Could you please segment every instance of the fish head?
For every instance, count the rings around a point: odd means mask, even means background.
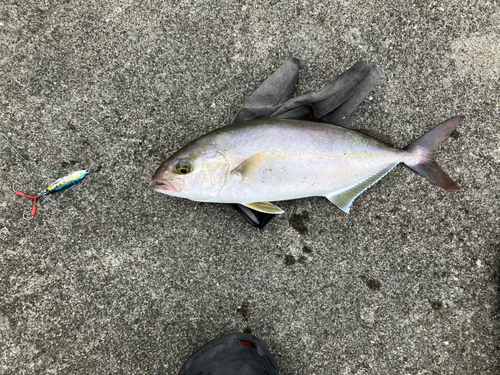
[[[178,151],[167,159],[157,170],[153,177],[155,183],[154,190],[161,193],[197,201],[209,201],[214,199],[225,184],[229,171],[229,165],[223,152],[217,145],[201,145],[193,142]]]

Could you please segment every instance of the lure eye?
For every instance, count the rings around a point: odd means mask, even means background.
[[[191,171],[191,167],[189,163],[185,162],[179,162],[176,167],[177,173],[182,174],[184,175],[189,173]]]

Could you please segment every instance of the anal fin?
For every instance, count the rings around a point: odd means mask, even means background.
[[[256,211],[272,214],[281,214],[285,212],[277,206],[272,204],[273,203],[265,202],[256,202],[254,203],[241,203],[241,205],[245,206],[252,209]]]
[[[336,192],[330,195],[326,196],[329,200],[346,213],[349,213],[350,207],[355,199],[363,192],[382,178],[394,168],[398,164],[392,164],[385,167],[371,176],[355,185],[341,192]]]

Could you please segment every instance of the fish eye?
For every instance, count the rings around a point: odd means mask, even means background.
[[[179,162],[176,167],[177,173],[182,174],[187,174],[191,171],[191,167],[190,163],[186,162]]]

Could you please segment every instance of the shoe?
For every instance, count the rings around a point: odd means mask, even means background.
[[[179,375],[275,375],[279,375],[279,369],[272,355],[265,345],[256,337],[250,334],[242,333],[233,333],[213,340],[206,344],[198,350],[188,359],[180,370]]]

